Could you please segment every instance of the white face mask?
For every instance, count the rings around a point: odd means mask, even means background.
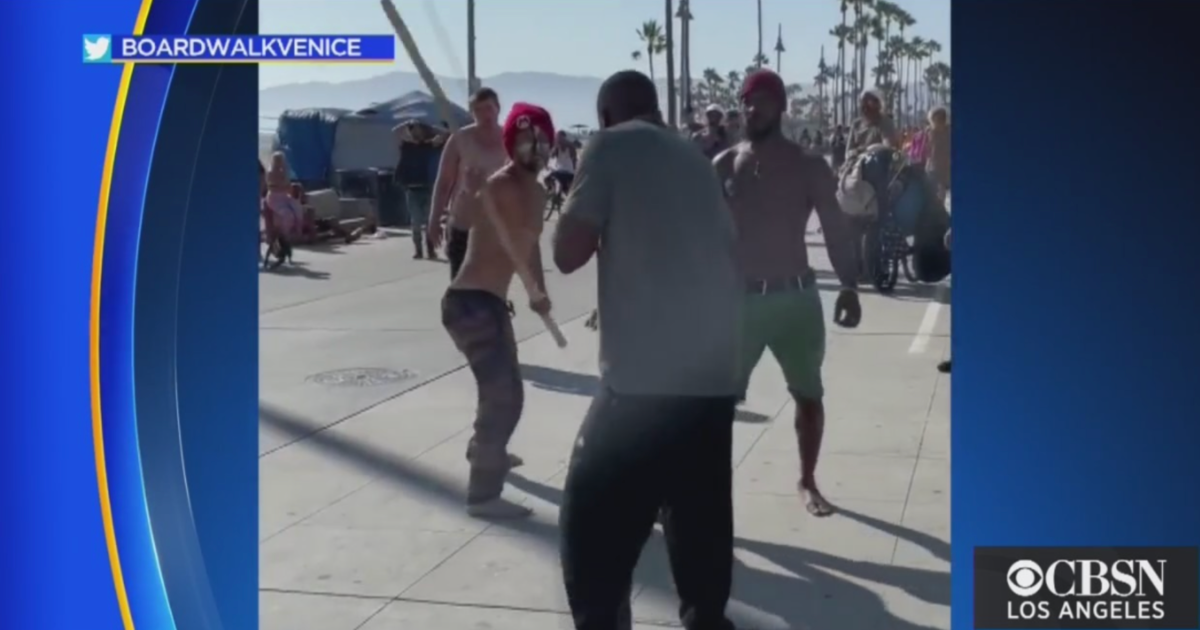
[[[538,128],[532,127],[526,132],[522,132],[515,146],[515,157],[517,162],[528,167],[538,169],[544,168],[549,160],[552,144],[551,140]]]

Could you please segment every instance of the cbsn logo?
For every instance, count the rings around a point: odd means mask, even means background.
[[[1169,630],[1194,629],[1200,626],[1200,600],[1195,596],[1200,588],[1200,553],[1196,547],[976,547],[974,555],[974,620],[976,629],[999,630],[1041,630],[1047,628],[1090,630],[1098,627],[1134,630]]]
[[[1008,589],[1021,600],[1007,602],[1007,617],[1014,620],[1084,619],[1097,620],[1121,619],[1132,620],[1162,620],[1166,614],[1164,609],[1166,561],[1134,560],[1125,559],[1108,562],[1092,559],[1053,561],[1044,570],[1039,563],[1031,560],[1014,561],[1007,572]],[[1043,593],[1065,600],[1056,605],[1037,597]]]

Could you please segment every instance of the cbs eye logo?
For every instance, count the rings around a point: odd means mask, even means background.
[[[1043,570],[1037,563],[1027,560],[1019,560],[1012,564],[1007,573],[1007,584],[1010,591],[1018,597],[1030,597],[1038,593],[1044,585],[1045,577]]]

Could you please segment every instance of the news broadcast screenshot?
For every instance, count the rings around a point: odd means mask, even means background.
[[[0,107],[4,239],[0,239],[0,529],[6,563],[0,629],[21,630],[1200,630],[1200,332],[1195,281],[1200,126],[1189,124],[1198,5],[1181,0],[1039,1],[1029,0],[267,0],[50,0],[0,3],[0,52],[8,58]]]

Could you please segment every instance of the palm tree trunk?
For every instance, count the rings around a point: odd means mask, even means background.
[[[682,118],[685,123],[690,122],[688,116],[692,109],[692,78],[690,66],[690,9],[687,0],[681,0],[682,15],[680,27],[681,31],[681,71],[682,103]]]
[[[763,23],[762,0],[757,0],[757,31],[758,41],[756,63],[756,67],[761,68],[763,56]]]
[[[908,55],[907,65],[908,67],[908,87],[907,91],[908,111],[908,115],[912,116],[913,122],[917,121],[917,86],[912,84],[912,78],[913,74],[912,69],[916,63],[916,55]]]
[[[675,81],[676,76],[674,42],[674,14],[672,0],[665,0],[665,9],[666,65],[668,104],[668,123],[672,129],[678,128],[677,87]]]
[[[650,78],[654,81],[656,80],[654,64],[653,62],[654,56],[654,48],[652,44],[647,44],[647,54],[646,56],[648,64]]]

